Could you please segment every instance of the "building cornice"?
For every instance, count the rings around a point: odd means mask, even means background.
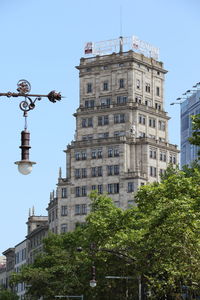
[[[100,56],[98,55],[94,57],[86,58],[81,58],[80,61],[80,65],[75,67],[81,71],[82,69],[89,68],[102,67],[106,65],[115,65],[120,63],[133,62],[141,64],[147,67],[155,70],[160,72],[164,74],[168,73],[166,72],[168,71],[163,68],[163,63],[159,61],[154,60],[153,58],[149,58],[143,55],[130,50],[131,51],[120,53],[113,53],[109,55],[104,55]],[[92,73],[91,70],[90,73]]]
[[[160,110],[138,103],[128,101],[130,102],[128,102],[124,104],[111,104],[108,106],[94,106],[94,108],[88,108],[82,107],[80,106],[77,110],[77,112],[73,114],[75,117],[83,115],[94,114],[92,113],[99,114],[106,113],[114,111],[125,110],[129,109],[132,110],[137,110],[146,113],[150,114],[163,118],[167,120],[170,120],[170,118],[171,117],[167,116],[167,112]]]

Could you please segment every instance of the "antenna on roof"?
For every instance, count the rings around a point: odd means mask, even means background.
[[[123,51],[123,43],[122,28],[122,5],[120,5],[120,30],[119,45],[119,52],[122,53]]]
[[[120,38],[122,35],[122,5],[120,5]]]

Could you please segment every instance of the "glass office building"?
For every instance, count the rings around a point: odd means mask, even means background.
[[[197,91],[193,91],[193,93],[186,97],[186,98],[181,104],[181,167],[185,165],[190,165],[194,160],[198,159],[198,155],[197,155],[199,148],[199,147],[190,144],[188,140],[189,136],[190,138],[192,134],[192,121],[191,116],[193,115],[200,114],[200,89],[195,90]]]

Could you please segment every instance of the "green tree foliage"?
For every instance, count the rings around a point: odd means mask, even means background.
[[[0,288],[0,300],[17,300],[20,298],[16,295],[17,294],[9,290],[3,289],[5,288]]]
[[[23,281],[30,285],[29,292],[33,297],[43,296],[45,300],[50,300],[56,295],[84,295],[85,299],[94,299],[99,300],[114,299],[119,300],[138,299],[138,277],[142,282],[142,299],[146,299],[148,293],[148,299],[173,299],[185,289],[189,291],[191,295],[200,294],[200,173],[198,167],[190,173],[177,170],[168,171],[160,183],[147,184],[140,189],[135,196],[137,206],[133,206],[125,211],[115,206],[109,197],[95,193],[91,193],[91,211],[87,218],[86,226],[77,228],[74,232],[58,235],[50,235],[44,242],[45,252],[36,259],[33,265],[26,266],[21,272],[13,277],[15,282]],[[91,278],[91,267],[94,263],[96,267],[97,286],[93,289],[88,285]],[[122,278],[109,279],[105,276],[117,276]],[[83,251],[76,251],[76,249],[81,247]],[[125,277],[130,277],[126,281]]]
[[[193,128],[192,136],[193,137],[189,138],[190,143],[194,145],[200,146],[200,114],[196,114],[198,115],[194,115],[190,118],[192,118],[192,130]]]
[[[148,185],[139,191],[137,195],[138,209],[144,219],[143,234],[139,248],[144,250],[141,260],[141,266],[143,266],[143,274],[147,285],[153,296],[158,297],[164,297],[164,294],[171,295],[181,292],[181,287],[185,286],[189,287],[192,292],[199,292],[200,274],[200,241],[199,237],[200,225],[200,185],[200,172],[196,170],[193,177],[187,177],[185,173],[180,171],[176,174],[170,176],[159,184]],[[145,271],[145,263],[149,267]]]

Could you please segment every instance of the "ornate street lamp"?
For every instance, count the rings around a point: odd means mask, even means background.
[[[95,288],[97,284],[96,277],[96,269],[94,265],[94,264],[93,262],[92,271],[92,279],[90,281],[90,287],[94,288],[94,286]]]
[[[24,129],[21,133],[21,146],[18,148],[21,148],[21,160],[14,163],[18,165],[18,169],[20,173],[24,175],[28,175],[32,170],[32,165],[37,163],[36,162],[30,161],[29,158],[29,149],[31,148],[30,143],[30,133],[27,129],[27,121],[28,113],[29,111],[34,109],[36,101],[40,101],[43,97],[47,97],[50,102],[54,103],[61,100],[61,94],[53,90],[49,94],[45,95],[37,94],[29,94],[31,90],[31,86],[29,82],[27,80],[21,79],[17,84],[17,93],[10,92],[4,93],[0,93],[0,96],[5,96],[9,98],[12,97],[24,97],[24,100],[20,102],[19,106],[22,111],[23,111],[23,115],[25,119],[25,124]],[[35,98],[34,99],[33,101],[31,97]]]

